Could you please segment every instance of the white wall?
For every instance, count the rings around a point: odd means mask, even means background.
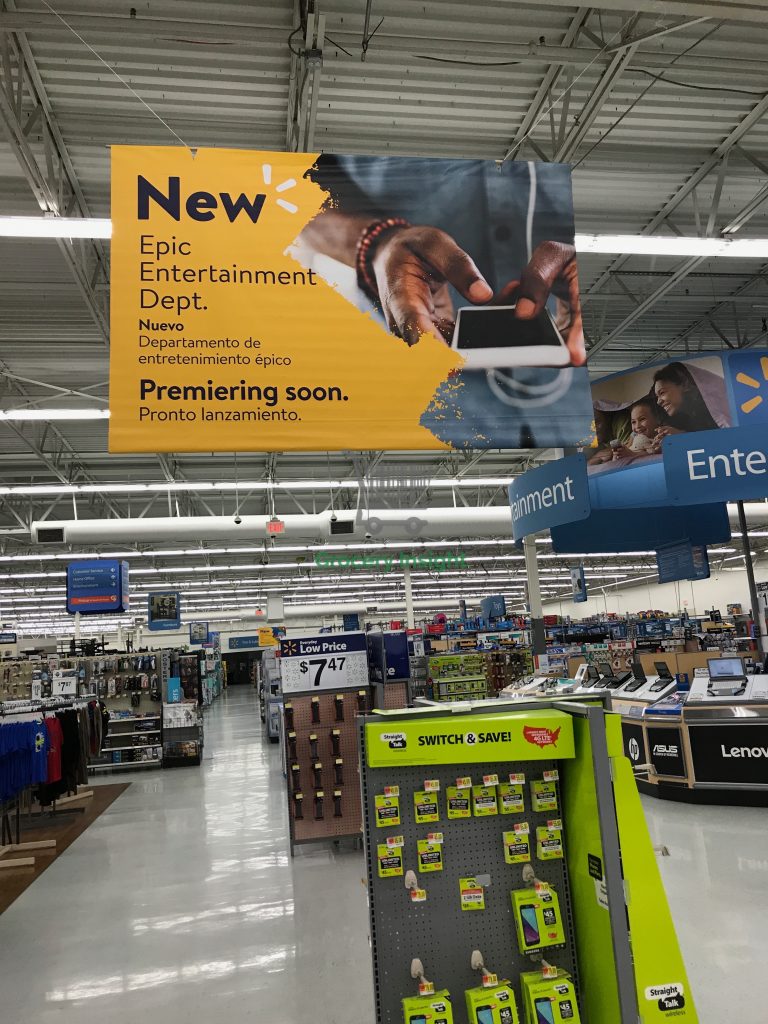
[[[725,613],[728,603],[741,603],[746,613],[750,607],[749,589],[746,574],[743,570],[732,570],[714,574],[707,580],[658,584],[652,578],[647,584],[621,588],[610,587],[603,590],[591,589],[586,603],[576,604],[568,600],[543,602],[544,614],[559,614],[579,619],[608,612],[622,614],[653,609],[674,613],[684,608],[692,615],[700,615],[714,607]],[[755,577],[758,582],[768,579],[768,564],[755,566]]]

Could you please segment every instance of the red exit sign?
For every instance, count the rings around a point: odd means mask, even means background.
[[[267,535],[279,535],[285,532],[285,522],[275,518],[268,521],[266,525]]]

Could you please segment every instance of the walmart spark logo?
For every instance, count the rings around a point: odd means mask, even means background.
[[[200,222],[213,221],[221,211],[232,224],[242,214],[256,224],[268,197],[266,191],[260,191],[252,196],[242,191],[238,196],[226,191],[215,193],[203,190],[193,191],[182,200],[180,176],[168,176],[166,188],[158,187],[142,175],[137,175],[137,219],[149,220],[151,203],[176,221],[181,221],[182,208],[189,219]],[[297,186],[296,178],[290,177],[274,185],[275,203],[290,214],[298,213],[298,205],[283,198],[283,193],[288,192]],[[271,164],[264,163],[261,168],[263,185],[269,189],[272,185],[273,169]]]
[[[740,353],[731,355],[730,362],[732,372],[736,371],[733,380],[734,397],[736,405],[742,417],[750,417],[743,422],[756,423],[768,422],[768,356],[755,353]]]
[[[281,194],[296,187],[297,181],[293,178],[289,178],[284,180],[275,186],[275,192]],[[280,197],[276,199],[276,204],[289,213],[294,214],[298,212],[298,206],[295,204]],[[272,181],[272,166],[266,163],[262,165],[262,177],[265,186],[270,186]]]
[[[282,642],[282,654],[287,657],[294,656],[299,654],[299,647],[297,642],[293,640],[287,640]]]

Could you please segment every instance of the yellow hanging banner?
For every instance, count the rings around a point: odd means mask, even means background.
[[[539,202],[551,226],[553,193],[564,210],[559,234],[572,239],[569,168],[545,165],[536,177],[526,166],[497,168],[493,162],[331,157],[315,154],[162,147],[112,147],[112,192],[110,452],[429,449],[574,443],[587,432],[592,416],[584,361],[573,246],[552,240],[537,258],[551,276],[552,297],[571,293],[569,330],[545,308],[546,289],[521,313],[505,302],[526,264],[525,229]],[[543,186],[547,167],[556,189]],[[532,320],[535,301],[544,311]]]

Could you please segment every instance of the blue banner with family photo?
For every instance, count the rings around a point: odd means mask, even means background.
[[[766,494],[765,471],[768,466],[768,353],[764,349],[718,353],[662,362],[609,376],[593,383],[594,435],[592,446],[586,451],[591,513],[588,518],[552,529],[553,545],[557,551],[635,550],[686,541],[694,546],[723,542],[731,537],[726,501]]]

